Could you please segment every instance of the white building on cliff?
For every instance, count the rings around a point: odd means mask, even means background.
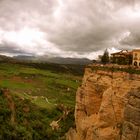
[[[138,50],[133,50],[132,52],[133,56],[132,65],[135,66],[140,67],[140,49],[136,49]]]

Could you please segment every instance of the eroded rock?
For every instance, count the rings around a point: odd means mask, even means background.
[[[76,128],[75,132],[79,140],[139,140],[140,138],[140,95],[140,76],[135,74],[130,74],[126,72],[120,71],[116,71],[116,72],[100,70],[95,70],[91,68],[86,68],[85,73],[81,87],[78,88],[76,97],[75,118]],[[66,140],[76,140],[70,137]]]

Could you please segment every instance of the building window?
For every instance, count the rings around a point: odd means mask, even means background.
[[[135,53],[134,56],[134,60],[137,60],[137,53]]]
[[[135,66],[137,66],[137,62],[135,60],[134,65]]]

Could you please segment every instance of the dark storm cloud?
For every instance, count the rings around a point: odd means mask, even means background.
[[[131,0],[126,0],[114,1],[110,0],[106,1],[100,0],[94,0],[96,1],[91,0],[87,1],[83,0],[72,1],[68,0],[66,5],[65,1],[64,4],[61,9],[61,6],[60,8],[56,14],[56,18],[54,19],[55,23],[50,26],[49,39],[65,50],[69,50],[81,52],[87,52],[99,50],[109,47],[113,47],[118,45],[120,45],[115,43],[119,43],[118,37],[128,30],[131,23],[129,23],[132,19],[121,16],[125,13],[123,12],[127,12],[127,8],[128,8],[133,11],[134,8],[137,3],[137,1]],[[126,11],[124,10],[122,9],[126,8]],[[60,17],[62,16],[63,18]],[[122,47],[121,45],[120,48]]]
[[[132,47],[136,47],[139,48],[140,46],[140,30],[138,28],[140,24],[140,20],[139,19],[136,23],[134,20],[131,27],[129,27],[129,32],[127,36],[122,40],[121,39],[120,44]]]
[[[129,48],[134,48],[139,46],[140,31],[138,30],[138,26],[140,22],[140,4],[139,0],[75,0],[0,0],[0,42],[9,42],[11,43],[5,35],[12,31],[16,32],[21,33],[22,29],[26,27],[28,29],[38,30],[38,33],[42,33],[41,37],[35,38],[33,43],[27,39],[26,38],[24,45],[28,47],[24,50],[25,47],[22,47],[22,45],[18,40],[16,45],[16,39],[14,38],[15,47],[11,47],[5,50],[9,51],[23,50],[22,51],[34,53],[41,52],[51,52],[49,51],[52,47],[52,51],[60,55],[69,54],[75,53],[75,56],[83,54],[83,55],[87,56],[90,52],[103,50],[106,48],[110,48],[114,47],[118,49]],[[22,33],[21,37],[29,33],[27,32]],[[24,41],[22,39],[22,44]],[[34,43],[34,47],[32,46]]]
[[[5,28],[6,29],[10,29],[8,30],[14,29],[18,29],[22,27],[23,26],[27,26],[25,25],[31,26],[35,26],[41,22],[42,18],[45,16],[47,16],[53,12],[54,8],[57,3],[55,0],[46,0],[48,1],[42,0],[2,0],[4,1],[0,1],[0,21],[1,26]]]
[[[12,43],[8,44],[7,42],[3,42],[3,44],[0,44],[0,53],[5,53],[3,54],[7,53],[15,55],[13,54],[17,55],[15,54],[27,54],[31,55],[31,53],[27,53],[26,51],[19,49],[19,47],[15,44],[10,44]]]

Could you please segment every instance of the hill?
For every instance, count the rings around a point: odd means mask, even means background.
[[[12,57],[17,60],[24,61],[30,61],[28,60],[35,62],[45,62],[49,63],[62,64],[73,64],[86,65],[92,63],[92,61],[86,58],[71,58],[57,57],[50,57],[46,55],[42,56],[29,56],[23,55],[20,55]]]
[[[58,57],[46,58],[44,57],[40,59],[40,60],[52,63],[63,64],[75,64],[86,65],[92,63],[92,61],[86,58],[68,58]]]
[[[77,75],[82,75],[84,72],[85,64],[83,63],[84,64],[76,63],[78,64],[74,63],[68,63],[70,62],[66,61],[65,60],[66,64],[61,63],[61,61],[58,63],[53,63],[54,61],[50,62],[44,61],[39,61],[36,57],[32,56],[26,56],[22,55],[13,57],[9,57],[4,55],[0,55],[0,63],[13,64],[20,64],[18,65],[33,67],[39,69],[50,70],[56,72],[71,73],[76,75],[79,74]],[[55,58],[53,59],[55,60]],[[75,60],[74,58],[73,60]]]

